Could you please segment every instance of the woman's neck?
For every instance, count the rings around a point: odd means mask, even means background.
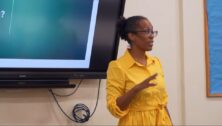
[[[147,58],[145,52],[146,51],[137,50],[133,49],[129,49],[130,54],[131,54],[135,61],[136,61],[145,66],[147,63]]]

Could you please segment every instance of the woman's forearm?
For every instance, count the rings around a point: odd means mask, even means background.
[[[152,86],[156,86],[156,84],[152,83],[150,83],[150,81],[156,78],[157,74],[153,74],[155,75],[150,76],[143,81],[139,84],[135,86],[130,90],[123,95],[117,98],[116,101],[118,107],[122,110],[128,109],[127,108],[129,105],[134,96],[140,91],[144,89]]]
[[[133,88],[123,95],[117,98],[116,102],[118,107],[122,110],[128,109],[127,108],[129,105],[134,96],[136,95],[139,90],[138,89],[136,85],[134,88]]]

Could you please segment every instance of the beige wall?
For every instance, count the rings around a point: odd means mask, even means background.
[[[148,17],[153,24],[155,29],[159,31],[159,35],[155,40],[154,50],[150,53],[157,56],[161,59],[163,65],[169,98],[169,108],[174,124],[179,125],[185,124],[188,125],[221,125],[222,121],[220,117],[222,110],[221,108],[222,102],[221,98],[207,98],[205,91],[206,84],[205,79],[205,60],[204,45],[203,0],[126,0],[125,16],[142,15]],[[106,108],[105,93],[105,80],[103,80],[100,90],[100,97],[97,110],[92,118],[87,123],[81,124],[74,123],[67,119],[58,108],[53,99],[46,89],[25,89],[12,90],[0,89],[0,125],[29,125],[27,126],[36,125],[86,125],[115,125],[118,120],[110,115]],[[91,112],[94,108],[97,94],[98,80],[85,80],[77,92],[73,96],[58,99],[65,112],[71,115],[71,110],[76,103],[84,103],[90,108]],[[123,41],[120,42],[118,57],[122,55],[127,47],[127,43]],[[55,92],[63,94],[69,93],[73,89],[56,89]],[[76,84],[79,80],[75,80]]]
[[[186,110],[185,115],[185,121],[187,125],[222,125],[222,121],[221,117],[222,111],[222,98],[207,98],[206,95],[205,62],[204,30],[204,19],[203,0],[183,0],[183,29],[184,35],[183,39],[184,57],[184,82],[185,110]]]

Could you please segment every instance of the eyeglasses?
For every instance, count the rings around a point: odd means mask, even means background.
[[[154,31],[150,29],[147,29],[143,30],[134,31],[135,33],[140,32],[142,32],[146,34],[144,35],[156,37],[158,35],[158,31]]]

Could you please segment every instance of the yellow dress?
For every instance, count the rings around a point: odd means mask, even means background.
[[[169,116],[166,110],[166,106],[167,104],[168,98],[165,86],[164,77],[161,65],[158,58],[147,55],[147,66],[144,66],[135,61],[127,50],[124,55],[117,60],[110,62],[107,73],[107,83],[106,88],[107,94],[106,99],[107,97],[107,105],[108,109],[115,117],[119,118],[118,126],[171,126],[172,124]],[[156,73],[159,73],[154,81],[157,85],[156,86],[147,88],[139,92],[132,100],[127,110],[121,111],[116,104],[116,99],[123,94],[128,91],[137,84],[138,84],[148,77]]]

